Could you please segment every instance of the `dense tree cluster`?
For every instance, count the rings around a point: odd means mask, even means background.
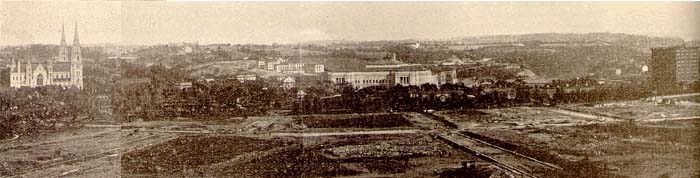
[[[78,124],[77,117],[89,114],[91,106],[87,97],[76,88],[70,88],[66,89],[55,86],[46,86],[48,87],[31,88],[9,89],[0,91],[0,137],[7,137],[13,135],[30,135],[35,134],[42,130],[49,129],[56,127],[58,123],[69,124]]]
[[[276,82],[263,81],[263,80],[241,82],[234,79],[225,79],[206,82],[207,81],[198,81],[192,82],[192,87],[178,88],[175,83],[168,85],[158,85],[153,83],[144,85],[135,85],[123,87],[118,91],[117,96],[114,101],[114,105],[119,113],[142,118],[173,117],[216,116],[244,116],[264,114],[269,109],[282,107],[286,101],[290,100],[291,95],[282,91]]]
[[[505,107],[521,105],[529,105],[550,106],[568,103],[593,103],[611,100],[623,100],[636,99],[653,95],[651,88],[643,84],[600,84],[594,80],[588,79],[574,79],[570,80],[558,80],[546,86],[529,86],[520,80],[512,81],[498,80],[489,85],[484,85],[477,87],[467,87],[463,85],[446,84],[441,86],[427,84],[420,86],[402,86],[398,85],[387,87],[381,86],[369,87],[357,90],[348,85],[341,85],[337,86],[340,95],[322,98],[314,97],[308,97],[295,101],[295,111],[299,113],[378,112],[407,110],[411,111],[422,111],[428,109],[450,109],[483,108]]]

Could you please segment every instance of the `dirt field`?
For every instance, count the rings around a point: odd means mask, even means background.
[[[637,101],[627,101],[623,102],[619,102],[602,104],[591,106],[574,105],[564,106],[563,107],[584,112],[595,113],[620,117],[620,118],[631,119],[642,121],[654,119],[668,119],[684,117],[700,116],[700,104],[689,102],[680,102],[676,104],[658,104],[653,102]]]
[[[440,177],[434,171],[438,169],[458,166],[461,161],[477,159],[454,149],[429,136],[428,135],[388,135],[317,137],[300,139],[288,138],[264,138],[208,136],[204,137],[185,137],[170,141],[164,144],[151,147],[124,155],[121,163],[124,177],[284,177],[328,177],[347,176],[410,177]],[[362,149],[362,154],[353,152]],[[148,160],[161,160],[157,162]]]
[[[158,145],[127,153],[121,158],[122,172],[125,176],[136,175],[149,177],[176,174],[181,174],[196,171],[199,166],[209,165],[237,158],[239,159],[247,153],[263,152],[274,148],[292,144],[300,144],[293,141],[295,140],[269,139],[265,140],[245,137],[231,136],[183,136]]]
[[[603,122],[570,116],[563,117],[556,113],[542,112],[542,109],[528,110],[521,108],[504,109],[461,112],[443,112],[449,119],[460,124],[468,131],[504,145],[516,151],[525,153],[542,160],[560,164],[570,165],[570,169],[576,169],[586,165],[590,165],[615,175],[646,178],[669,177],[700,177],[700,154],[700,120],[688,120],[653,122]],[[669,110],[667,106],[658,106],[641,112],[653,112],[657,110]],[[580,123],[575,125],[555,124],[550,123]],[[680,111],[676,108],[667,112]]]
[[[367,114],[363,115],[321,115],[305,116],[295,117],[295,122],[305,125],[310,128],[375,128],[398,127],[406,127],[411,126],[411,122],[405,118],[400,114]]]
[[[32,138],[21,138],[0,143],[0,176],[43,177],[456,177],[466,174],[460,163],[474,160],[483,177],[502,170],[491,163],[449,146],[445,141],[435,138],[436,134],[459,131],[423,114],[413,113],[400,114],[322,115],[304,116],[304,122],[293,116],[282,116],[235,118],[213,122],[201,122],[190,120],[135,122],[101,128],[86,128],[46,134]],[[700,155],[694,154],[700,152],[700,120],[687,120],[652,122],[608,122],[575,114],[554,111],[550,108],[515,107],[506,109],[443,111],[436,114],[448,121],[456,123],[466,134],[542,161],[555,164],[565,169],[561,177],[581,176],[586,177],[698,177]]]
[[[18,175],[32,177],[310,177],[338,177],[348,176],[371,177],[456,177],[465,173],[460,164],[465,161],[475,161],[479,170],[467,174],[485,176],[501,170],[490,163],[483,162],[478,158],[451,147],[429,134],[446,128],[418,113],[398,114],[333,115],[308,117],[316,129],[296,122],[293,117],[264,117],[241,120],[215,122],[198,122],[190,120],[134,122],[107,128],[86,128],[73,131],[48,134],[43,137],[16,140],[2,146],[4,164],[3,175]],[[308,137],[272,136],[284,133],[298,133],[295,131],[324,133],[330,131],[339,135],[323,134]],[[363,134],[372,131],[392,131],[387,134]]]
[[[164,140],[170,139],[171,135],[167,134],[156,134],[122,131],[117,128],[82,128],[84,129],[71,130],[38,136],[30,138],[20,138],[16,140],[0,142],[0,176],[40,177],[57,177],[61,176],[78,177],[105,177],[103,175],[118,175],[118,162],[121,152],[135,149]]]
[[[595,123],[602,123],[602,121],[594,119],[572,116],[552,111],[552,108],[526,107],[516,107],[512,108],[493,109],[477,110],[447,111],[441,111],[435,114],[444,117],[460,126],[460,128],[488,128],[492,129],[501,128],[514,129],[536,127],[561,126],[583,125]]]

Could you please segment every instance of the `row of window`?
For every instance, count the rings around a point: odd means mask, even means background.
[[[385,79],[382,79],[378,80],[354,80],[353,83],[358,84],[379,84],[390,83],[390,81]],[[403,84],[410,84],[410,77],[399,77],[400,83]],[[347,79],[340,77],[339,78],[335,78],[335,82],[338,83],[345,83]]]
[[[16,76],[12,77],[12,80],[25,80],[26,77],[24,76]]]
[[[355,80],[354,83],[358,84],[360,83],[367,84],[384,83],[389,83],[389,81],[384,79],[380,79],[382,80]]]
[[[66,78],[70,77],[66,74],[60,74],[58,75],[54,75],[53,79],[54,78]]]
[[[410,77],[399,77],[401,85],[402,84],[409,84],[410,82]]]
[[[58,75],[53,75],[54,80],[55,79],[62,78],[67,78],[70,76],[66,74],[60,74]],[[21,76],[16,76],[12,77],[12,80],[25,80],[26,78],[27,77],[23,75]]]
[[[698,54],[699,53],[691,52],[677,52],[676,55],[681,56],[694,56]]]
[[[336,78],[335,81],[337,83],[345,83],[346,82],[345,78]]]

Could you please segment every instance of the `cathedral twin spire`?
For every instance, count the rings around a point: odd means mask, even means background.
[[[65,61],[67,58],[67,51],[66,46],[67,46],[65,38],[65,32],[64,25],[62,25],[61,34],[61,39],[59,51],[58,60],[61,61]]]
[[[76,61],[76,62],[81,60],[81,52],[78,34],[77,21],[75,24],[74,36],[74,40],[72,50],[70,57],[71,57],[70,61]],[[59,53],[58,60],[64,62],[68,62],[68,53],[67,44],[65,38],[65,29],[64,25],[62,25],[61,34],[61,39]]]

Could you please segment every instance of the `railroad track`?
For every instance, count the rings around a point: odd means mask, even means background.
[[[463,151],[468,152],[484,160],[492,163],[497,166],[513,173],[519,177],[526,177],[537,178],[541,175],[551,173],[551,171],[560,171],[564,169],[556,165],[538,160],[529,156],[517,153],[512,151],[466,135],[457,132],[453,133],[440,134],[438,137],[450,145]]]

